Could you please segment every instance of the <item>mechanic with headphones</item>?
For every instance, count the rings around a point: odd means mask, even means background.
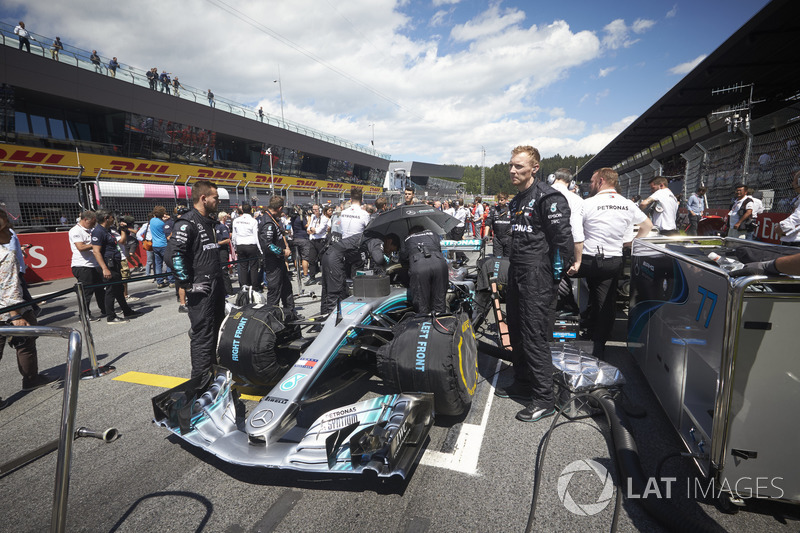
[[[583,242],[576,244],[576,256],[574,264],[567,272],[569,276],[586,278],[589,291],[589,329],[593,344],[593,356],[603,358],[605,344],[613,327],[616,316],[616,297],[618,280],[623,268],[623,248],[627,237],[632,234],[633,224],[639,224],[637,238],[647,235],[652,227],[652,222],[635,204],[617,192],[618,173],[609,168],[602,168],[593,173],[591,180],[592,196],[584,201],[582,213]]]
[[[447,310],[445,298],[449,282],[447,263],[442,253],[439,236],[432,231],[416,225],[411,230],[400,253],[400,263],[409,270],[408,298],[417,316],[424,316],[433,313],[438,315],[445,314]]]

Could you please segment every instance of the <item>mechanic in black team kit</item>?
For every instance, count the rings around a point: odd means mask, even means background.
[[[534,178],[539,168],[540,156],[538,150],[531,146],[518,146],[513,150],[510,165],[510,181],[520,191],[514,198],[509,207],[512,219],[512,248],[510,256],[509,285],[507,293],[507,314],[511,338],[514,381],[511,385],[494,391],[497,396],[521,399],[530,403],[515,416],[519,421],[533,422],[554,414],[551,357],[549,342],[552,329],[554,303],[557,287],[562,276],[572,265],[573,241],[569,222],[570,214],[568,202],[562,194],[545,183]]]
[[[447,313],[446,300],[446,294],[449,283],[447,264],[442,254],[439,236],[417,225],[406,238],[400,254],[400,263],[409,269],[409,276],[408,298],[414,310],[419,317],[433,313],[441,315]]]
[[[267,303],[271,306],[277,306],[282,303],[284,310],[293,314],[295,307],[293,295],[286,259],[291,255],[291,249],[284,235],[280,221],[281,214],[284,204],[283,198],[279,196],[274,196],[270,198],[267,210],[261,218],[258,231],[258,238],[264,255],[263,259],[267,285]]]
[[[499,257],[508,257],[511,252],[511,218],[508,205],[508,194],[501,192],[497,194],[498,202],[490,211],[488,222],[493,234],[492,243],[493,255]]]
[[[197,377],[207,372],[216,361],[217,336],[225,313],[225,291],[215,230],[217,205],[219,198],[216,185],[204,180],[195,182],[192,188],[193,208],[176,221],[167,249],[166,258],[176,276],[177,284],[186,290],[186,299],[191,327],[190,336],[191,378]]]
[[[399,249],[399,237],[393,233],[383,237],[377,233],[368,232],[350,236],[330,245],[324,253],[322,259],[322,289],[320,313],[324,314],[335,310],[339,301],[347,298],[347,290],[346,281],[354,265],[362,264],[366,258],[371,259],[372,267],[379,274],[389,261],[387,255]]]

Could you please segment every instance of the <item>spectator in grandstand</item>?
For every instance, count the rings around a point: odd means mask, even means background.
[[[233,221],[231,240],[235,248],[238,260],[238,281],[240,287],[249,286],[260,292],[262,288],[259,275],[260,263],[262,256],[262,249],[259,243],[258,232],[258,222],[251,216],[252,208],[250,204],[244,203],[241,208],[243,213]]]
[[[180,97],[180,89],[183,87],[179,80],[177,76],[172,80],[173,95]]]
[[[98,285],[102,283],[102,278],[97,261],[94,256],[91,241],[91,233],[96,224],[96,213],[88,210],[81,213],[79,222],[69,230],[68,236],[72,253],[71,264],[71,270],[76,280],[84,285],[84,296],[86,309],[89,314],[88,318],[93,321],[98,320],[106,315],[103,287],[96,287],[91,289],[85,288],[92,285]],[[91,296],[95,297],[101,316],[92,316],[90,309]]]
[[[147,71],[146,76],[148,80],[149,85],[152,90],[157,90],[158,75],[156,66]]]
[[[107,315],[106,319],[109,324],[127,323],[129,318],[138,316],[142,314],[130,308],[124,298],[122,285],[114,282],[122,281],[121,266],[123,259],[116,239],[110,231],[115,219],[109,210],[102,209],[97,211],[97,224],[92,231],[92,248],[95,259],[100,267],[104,281],[111,284],[105,286],[105,308]],[[119,305],[125,318],[120,318],[115,314],[114,305],[115,299]]]
[[[668,187],[668,182],[666,178],[659,176],[650,181],[650,185],[652,193],[649,197],[641,201],[639,205],[643,210],[652,204],[654,205],[653,209],[652,218],[653,225],[657,227],[661,235],[669,236],[678,234],[676,221],[678,206],[678,202],[671,190]]]
[[[167,240],[164,231],[165,219],[167,215],[165,207],[159,205],[154,208],[152,217],[149,222],[149,231],[152,242],[152,246],[157,288],[167,287],[169,284],[169,278],[160,274],[166,273],[166,266],[164,262],[164,255],[167,245]]]
[[[30,33],[26,30],[24,21],[19,21],[19,24],[15,27],[14,32],[19,38],[19,50],[23,50],[23,45],[27,50],[30,54],[30,40],[29,42]]]
[[[51,53],[51,58],[57,61],[59,60],[59,52],[63,49],[63,45],[58,35],[53,42],[50,49]]]
[[[687,205],[689,220],[689,227],[687,231],[687,235],[696,236],[698,229],[698,223],[705,211],[706,207],[706,196],[707,188],[704,186],[699,186],[693,194],[688,198]]]
[[[210,107],[214,108],[215,106],[215,99],[214,95],[210,89],[207,92],[207,97],[209,104]]]
[[[754,225],[753,220],[753,203],[752,198],[747,195],[747,187],[743,184],[739,184],[735,186],[735,197],[728,215],[728,237],[745,237],[748,231],[751,231]]]
[[[259,108],[258,113],[260,121],[263,122],[264,116],[263,106],[262,106],[260,107]]]
[[[116,57],[114,57],[109,61],[108,66],[108,68],[109,72],[112,77],[115,77],[117,68],[120,66],[118,62]]]
[[[170,94],[170,87],[171,81],[170,77],[167,72],[163,69],[159,78],[161,85],[161,93],[166,92],[166,94]]]
[[[217,336],[225,313],[225,289],[221,279],[222,275],[214,221],[219,199],[217,185],[201,179],[192,186],[193,209],[182,215],[175,225],[174,234],[169,243],[168,256],[180,286],[187,291],[186,301],[191,325],[190,338],[191,377],[195,378],[208,372],[216,361]]]
[[[782,245],[795,246],[800,246],[800,170],[793,174],[791,186],[796,194],[790,205],[792,212],[788,217],[779,223],[780,229],[780,239]]]
[[[94,65],[95,69],[96,72],[101,73],[102,71],[101,60],[96,50],[93,50],[91,55],[90,58],[91,63]]]
[[[4,246],[11,241],[10,223],[5,209],[0,209],[0,256],[0,308],[21,304],[26,301],[22,289],[21,278],[18,260],[15,253]],[[38,356],[36,348],[36,337],[11,337],[9,344],[12,348],[16,349],[18,368],[23,378],[22,385],[22,391],[30,391],[53,382],[57,378],[38,373]],[[25,307],[0,314],[0,323],[8,323],[14,326],[28,326],[37,324],[35,313],[31,307]],[[0,358],[2,357],[7,337],[0,337]],[[0,398],[0,410],[9,404]]]

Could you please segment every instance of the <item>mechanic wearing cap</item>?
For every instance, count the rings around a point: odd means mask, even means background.
[[[636,205],[617,192],[618,174],[610,168],[601,168],[593,174],[590,184],[592,196],[583,202],[582,223],[583,242],[576,244],[576,257],[573,265],[568,272],[570,276],[586,278],[589,291],[589,320],[588,325],[593,343],[593,356],[603,358],[605,344],[614,325],[616,314],[616,299],[618,280],[623,268],[623,247],[630,244],[625,242],[632,230],[634,224],[639,224],[637,238],[647,235],[652,228],[652,223]]]
[[[222,278],[222,269],[215,230],[217,206],[219,198],[216,184],[202,179],[192,185],[193,208],[176,220],[167,248],[166,259],[171,266],[179,286],[186,290],[186,304],[191,325],[190,338],[191,377],[194,378],[208,372],[216,361],[216,350],[218,333],[225,314],[225,290]]]
[[[511,252],[511,218],[508,206],[508,194],[501,192],[497,194],[498,203],[490,210],[488,223],[493,235],[492,239],[493,255],[499,257],[508,257]]]
[[[448,311],[445,301],[449,280],[447,264],[442,254],[439,235],[418,225],[410,229],[410,234],[406,238],[400,254],[400,263],[409,270],[408,298],[417,316],[429,315],[433,313],[439,315],[444,314]]]
[[[676,219],[678,207],[678,202],[674,195],[668,187],[668,182],[666,178],[659,176],[650,181],[650,185],[652,192],[650,196],[639,203],[642,210],[657,201],[652,219],[653,225],[657,227],[661,235],[669,236],[678,234]]]
[[[569,223],[570,211],[566,197],[545,183],[534,178],[539,168],[540,154],[533,146],[519,146],[513,149],[509,170],[511,182],[519,191],[509,206],[512,216],[512,249],[510,257],[509,285],[507,293],[507,314],[511,338],[514,375],[514,384],[494,391],[497,396],[521,399],[530,403],[515,416],[520,421],[533,422],[554,414],[554,404],[552,378],[552,362],[549,344],[553,323],[552,310],[558,284],[564,272],[572,265],[573,241]]]
[[[367,258],[371,259],[373,269],[380,274],[388,264],[390,259],[386,256],[399,249],[399,238],[394,234],[389,234],[384,237],[372,232],[368,232],[351,236],[331,244],[324,253],[322,259],[322,289],[320,313],[324,314],[333,311],[339,302],[347,297],[347,289],[346,280],[354,265],[361,263]]]
[[[280,302],[287,312],[293,312],[295,307],[290,278],[286,260],[291,254],[291,249],[282,229],[280,219],[284,204],[284,199],[278,195],[270,198],[267,210],[265,210],[260,222],[258,232],[258,237],[261,249],[264,253],[263,261],[267,285],[267,304],[271,306],[278,306]]]

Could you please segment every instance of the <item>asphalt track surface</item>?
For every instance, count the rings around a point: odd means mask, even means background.
[[[92,330],[100,364],[117,367],[113,374],[80,382],[76,426],[96,429],[117,428],[122,436],[113,444],[85,437],[74,441],[66,531],[252,532],[343,531],[367,532],[488,531],[524,532],[530,510],[537,455],[552,420],[524,424],[513,419],[522,403],[493,396],[494,387],[511,382],[509,366],[487,355],[479,354],[480,381],[470,414],[458,420],[438,417],[419,463],[405,482],[382,482],[371,478],[318,475],[233,466],[185,443],[152,423],[151,398],[190,374],[187,315],[178,313],[173,290],[157,290],[149,280],[130,284],[130,294],[143,298],[132,306],[145,314],[122,326],[93,321]],[[606,424],[600,417],[567,423],[562,419],[553,435],[543,466],[542,481],[534,531],[605,531],[611,528],[615,498],[596,514],[582,516],[567,510],[557,488],[563,470],[575,461],[594,460],[616,476],[605,438]],[[13,351],[7,348],[0,367],[0,395],[12,402],[0,415],[0,464],[18,457],[58,437],[63,389],[61,382],[23,394]],[[799,507],[772,501],[751,501],[738,515],[721,514],[711,498],[685,499],[687,483],[695,483],[696,470],[686,459],[668,460],[663,475],[677,477],[670,503],[678,515],[715,520],[728,531],[768,532],[800,530]],[[50,528],[56,459],[55,452],[0,476],[0,530],[7,532],[40,532]],[[607,359],[621,369],[627,380],[625,391],[631,403],[648,411],[644,418],[631,419],[645,473],[652,476],[661,457],[684,449],[621,341],[607,349]],[[604,480],[586,470],[575,472],[564,493],[579,505],[604,503]],[[40,325],[79,327],[75,297],[70,295],[46,302]],[[40,371],[63,376],[67,347],[65,339],[41,337],[38,341]],[[623,498],[618,531],[663,531],[633,499]],[[33,295],[47,294],[71,286],[71,279],[33,286]],[[318,311],[319,299],[301,298],[301,313],[308,316]],[[624,316],[619,315],[614,340],[624,341]],[[373,380],[366,386],[379,389],[381,384]],[[90,367],[84,348],[83,368]]]

